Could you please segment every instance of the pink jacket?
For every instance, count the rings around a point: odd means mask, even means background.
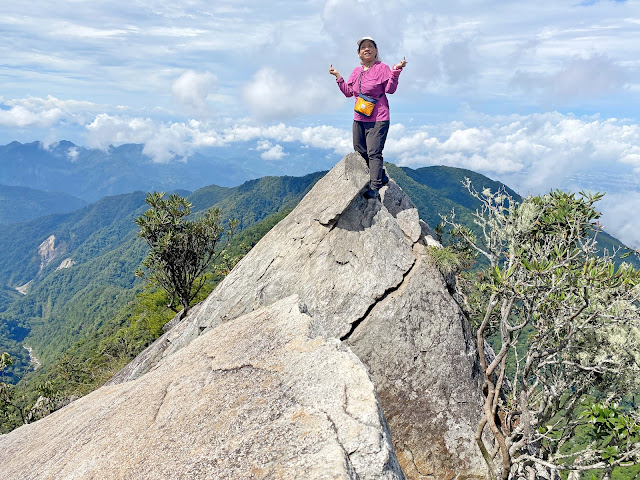
[[[359,86],[361,76],[361,92],[365,95],[378,99],[374,109],[372,115],[368,117],[354,111],[354,120],[369,122],[390,120],[389,107],[388,100],[385,93],[393,94],[396,91],[401,70],[391,70],[388,65],[377,61],[372,67],[365,71],[363,66],[359,66],[355,68],[350,76],[346,81],[342,78],[337,81],[339,88],[346,97],[356,96],[360,93]]]

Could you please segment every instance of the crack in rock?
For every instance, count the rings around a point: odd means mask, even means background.
[[[353,452],[350,453],[345,447],[341,440],[339,431],[337,426],[335,422],[331,417],[328,412],[322,410],[321,412],[323,413],[331,425],[332,429],[335,434],[337,443],[343,451],[345,455],[346,469],[349,475],[350,480],[359,480],[360,478],[351,460],[351,456],[357,449]]]
[[[424,479],[434,479],[435,477],[433,473],[426,473],[421,471],[418,466],[415,462],[415,458],[412,451],[409,447],[405,446],[404,449],[405,453],[407,453],[410,461],[411,461],[412,465],[418,474]]]
[[[224,367],[220,368],[212,369],[212,373],[234,373],[244,369],[252,369],[252,370],[268,372],[268,370],[262,369],[253,365],[249,364],[244,364],[239,366],[231,367]]]
[[[400,289],[405,282],[407,278],[414,269],[418,263],[418,258],[414,257],[413,263],[411,265],[403,275],[401,281],[397,285],[389,287],[382,295],[374,300],[361,317],[352,322],[350,330],[345,335],[340,338],[341,341],[345,341],[350,338],[358,327],[369,315],[373,309],[390,295]]]
[[[160,403],[154,415],[152,423],[154,423],[157,421],[159,413],[163,406],[166,398],[168,394],[169,386],[170,388],[171,384],[167,384],[164,388],[162,393],[162,397],[160,401]]]

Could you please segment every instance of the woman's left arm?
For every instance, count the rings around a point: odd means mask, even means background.
[[[407,63],[406,58],[403,58],[403,60],[397,64],[393,66],[393,68],[390,72],[390,77],[387,82],[385,88],[385,93],[393,94],[396,90],[398,85],[398,81],[401,71],[405,67]]]

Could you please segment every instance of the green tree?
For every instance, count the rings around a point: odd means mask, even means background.
[[[475,223],[482,234],[480,240],[456,222],[454,214],[444,220],[468,246],[487,259],[490,265],[484,272],[474,274],[466,284],[466,310],[477,331],[477,346],[484,383],[483,391],[485,399],[481,418],[476,431],[476,440],[488,466],[491,478],[559,478],[559,472],[569,472],[570,478],[579,478],[580,474],[588,471],[608,479],[615,468],[640,463],[639,416],[635,406],[618,407],[640,387],[640,272],[625,264],[615,267],[614,252],[598,251],[599,214],[593,206],[603,195],[582,193],[578,196],[557,191],[516,202],[505,192],[475,191],[467,179],[465,186],[483,205],[475,214]],[[490,338],[498,351],[493,355],[485,353]]]
[[[34,390],[37,395],[37,399],[29,404],[23,388],[21,395],[17,391],[17,386],[5,382],[5,370],[12,365],[15,360],[7,353],[5,352],[0,355],[0,432],[6,433],[24,424],[30,423],[44,417],[56,409],[61,407],[61,398],[50,382],[39,383]]]
[[[183,317],[206,282],[205,274],[208,268],[216,261],[222,262],[218,269],[218,273],[226,273],[232,264],[232,259],[226,254],[225,249],[234,234],[237,222],[230,220],[226,228],[222,225],[219,209],[210,209],[199,219],[186,220],[191,212],[192,204],[186,199],[176,194],[171,194],[167,200],[164,193],[154,192],[147,195],[146,201],[150,208],[135,221],[140,228],[138,235],[147,241],[150,250],[136,274],[158,285],[168,293],[170,300],[169,307],[178,312],[176,302],[183,307]]]
[[[19,415],[21,423],[22,424],[26,423],[24,410],[19,403],[16,397],[15,391],[15,387],[5,381],[5,370],[13,364],[13,359],[7,352],[3,352],[0,356],[0,418],[2,429],[8,431],[19,425],[20,423],[16,422],[15,415]]]

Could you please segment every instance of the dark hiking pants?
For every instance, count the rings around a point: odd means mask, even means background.
[[[383,167],[383,157],[382,153],[391,121],[362,122],[354,120],[353,127],[353,138],[354,150],[362,156],[366,161],[370,171],[370,188],[376,190],[380,189],[382,185]]]

